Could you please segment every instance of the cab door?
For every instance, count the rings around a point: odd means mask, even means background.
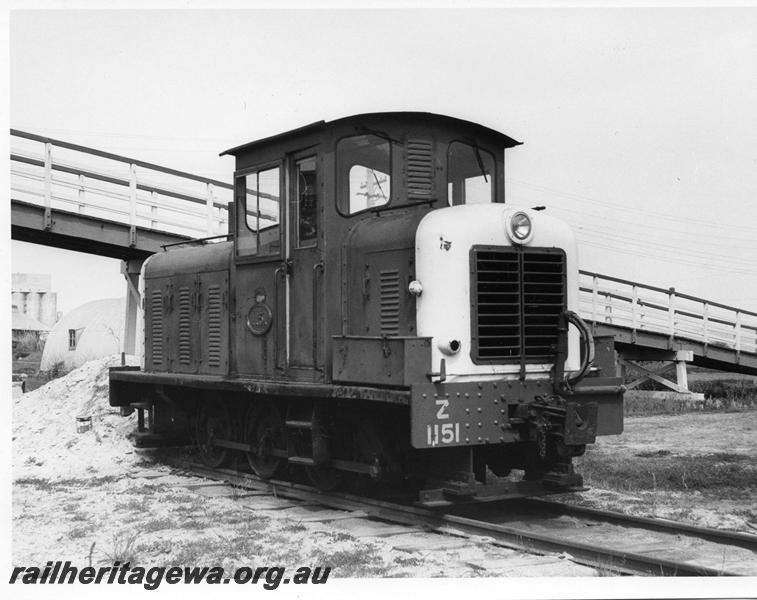
[[[323,335],[322,318],[324,313],[323,284],[324,279],[322,217],[322,189],[319,162],[315,152],[311,150],[292,155],[290,159],[288,188],[289,198],[288,233],[287,237],[288,253],[287,301],[288,307],[287,339],[288,375],[295,379],[316,381],[323,379],[323,364],[321,356],[323,345]]]
[[[236,226],[233,286],[234,308],[233,319],[235,349],[233,371],[240,374],[272,378],[280,376],[286,367],[286,261],[286,250],[283,224],[286,220],[286,203],[281,192],[286,187],[282,161],[274,161],[238,172],[236,178]]]

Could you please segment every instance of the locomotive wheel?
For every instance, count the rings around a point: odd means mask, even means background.
[[[214,439],[231,439],[232,435],[231,420],[227,408],[222,404],[203,403],[198,416],[196,427],[196,442],[202,462],[212,468],[217,468],[224,464],[228,456],[228,449],[216,446],[212,443]]]
[[[264,479],[271,479],[282,466],[283,459],[270,454],[270,449],[286,449],[283,420],[279,411],[275,405],[266,403],[252,409],[248,412],[245,425],[245,441],[257,450],[246,454],[248,463],[255,474]]]
[[[344,477],[344,473],[332,467],[325,465],[306,467],[308,477],[313,485],[318,489],[325,492],[336,490],[342,484]]]

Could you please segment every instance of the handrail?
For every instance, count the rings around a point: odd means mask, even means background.
[[[606,281],[610,281],[628,285],[635,286],[657,292],[668,294],[673,293],[678,298],[704,303],[710,306],[738,312],[743,314],[757,317],[757,312],[747,310],[736,307],[715,302],[702,298],[678,292],[673,288],[665,289],[637,282],[583,270],[579,270],[580,274],[599,278]]]
[[[129,246],[137,245],[137,227],[174,233],[182,232],[195,239],[199,231],[211,236],[226,230],[228,218],[228,202],[232,202],[234,186],[228,183],[139,160],[11,128],[11,136],[43,145],[41,150],[17,139],[20,148],[11,148],[11,187],[14,201],[27,201],[44,207],[44,229],[54,228],[53,210],[71,210],[66,205],[73,205],[76,213],[97,215],[104,211],[119,215],[119,222],[130,227]],[[59,154],[54,159],[53,154],[62,150],[81,154]],[[141,207],[147,207],[147,214]]]
[[[131,184],[129,180],[85,169],[63,164],[59,162],[52,162],[51,169],[75,175],[82,175],[91,179],[128,187]],[[149,185],[141,183],[137,183],[137,189],[142,191],[158,193],[162,195],[169,196],[174,198],[205,205],[207,200],[201,198],[174,191],[161,187]],[[45,163],[41,160],[17,154],[11,153],[10,157],[12,161],[20,162],[34,166],[44,167]],[[214,201],[213,206],[217,208],[225,208],[226,204]]]
[[[217,186],[233,190],[233,186],[229,183],[165,167],[144,161],[123,156],[47,137],[34,134],[11,128],[10,135],[43,143],[49,143],[56,146],[128,164],[134,164],[140,167],[204,183],[211,183]]]
[[[607,275],[581,270],[579,274],[580,278],[591,278],[591,284],[582,280],[579,284],[579,299],[582,317],[592,322],[656,333],[674,339],[686,339],[729,348],[739,354],[745,352],[757,354],[757,312],[746,310],[686,294],[678,293],[674,288],[666,289]],[[666,302],[653,294],[668,296]],[[608,287],[607,283],[617,284]]]

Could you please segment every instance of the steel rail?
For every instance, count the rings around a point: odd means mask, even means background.
[[[737,546],[757,552],[757,535],[746,533],[708,528],[655,518],[628,515],[614,511],[599,509],[538,498],[533,498],[528,501],[546,507],[551,510],[567,515],[581,515],[599,518],[607,521],[626,524],[631,523],[642,525],[651,530],[669,533],[677,533],[692,534],[699,538],[714,542]]]
[[[305,485],[282,480],[265,481],[253,475],[229,469],[214,469],[184,460],[169,458],[160,458],[167,463],[196,475],[242,487],[268,491],[275,495],[320,504],[331,508],[364,512],[370,517],[408,525],[424,525],[438,529],[453,526],[463,534],[489,537],[497,545],[532,553],[552,552],[569,554],[575,563],[629,575],[672,576],[740,576],[739,573],[626,551],[607,548],[573,540],[567,540],[520,528],[447,513],[417,506],[342,493],[333,493],[322,492]],[[696,534],[689,530],[681,533],[691,536]]]

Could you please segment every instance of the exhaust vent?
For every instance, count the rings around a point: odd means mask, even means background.
[[[431,199],[433,196],[433,161],[432,142],[427,140],[407,140],[407,188],[409,201],[422,201]]]
[[[381,335],[392,336],[399,335],[400,311],[400,297],[399,274],[398,270],[381,270],[379,274],[380,284],[380,327]]]
[[[207,316],[208,330],[207,341],[208,363],[209,367],[219,367],[221,360],[221,332],[222,302],[220,286],[215,285],[208,288],[208,303]]]
[[[179,323],[178,342],[178,353],[179,363],[183,365],[191,365],[191,297],[189,287],[181,287],[179,290],[178,325]]]
[[[155,290],[151,293],[149,306],[150,310],[151,336],[151,360],[153,365],[161,365],[163,362],[163,339],[164,335],[163,322],[163,298],[160,290]]]

